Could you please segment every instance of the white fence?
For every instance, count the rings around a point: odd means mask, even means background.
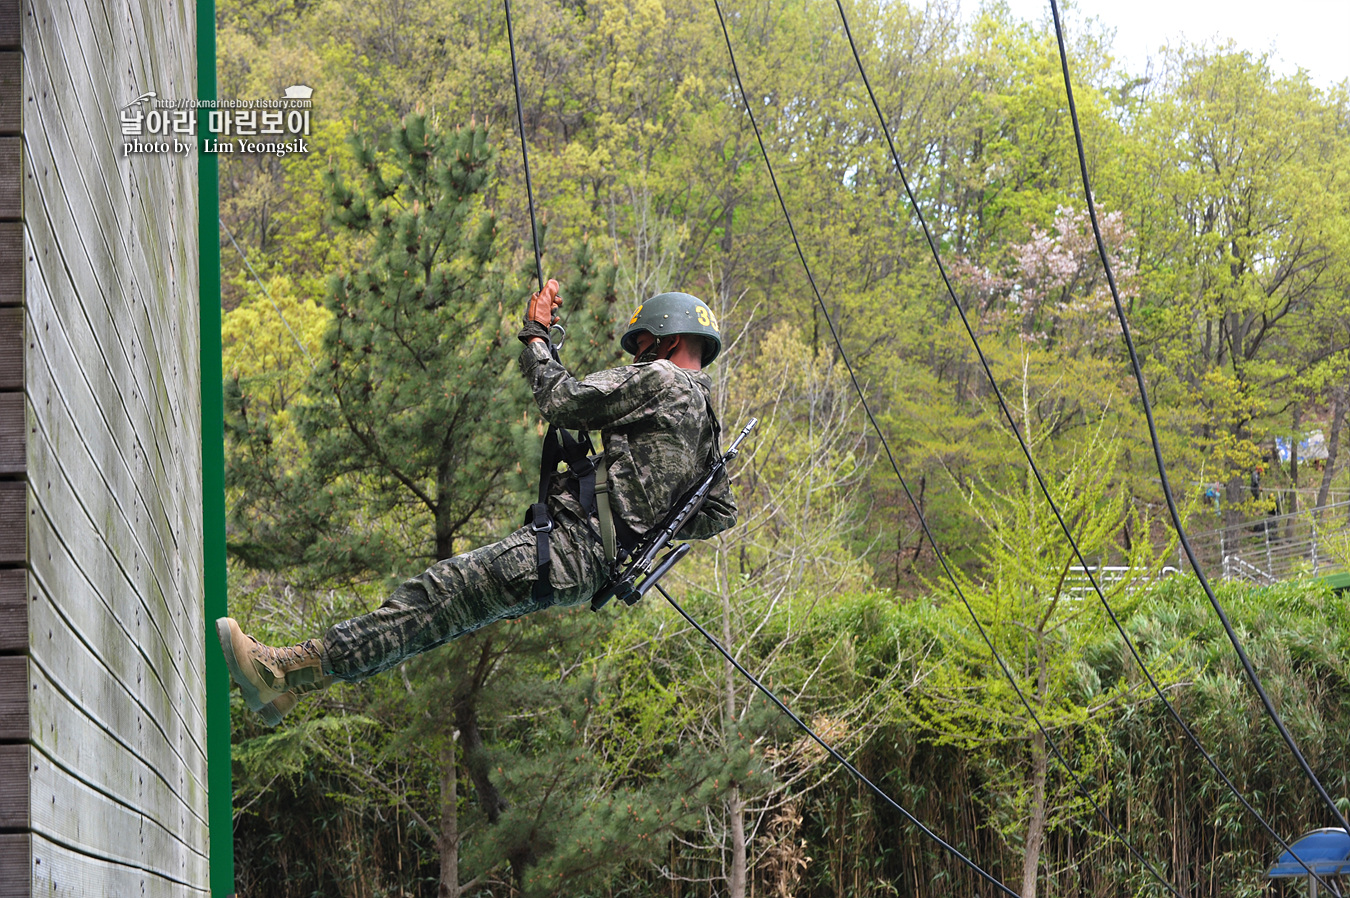
[[[1263,586],[1303,576],[1322,577],[1346,571],[1350,556],[1350,500],[1289,514],[1277,515],[1190,534],[1190,543],[1200,565],[1209,577],[1227,580],[1240,580]],[[1090,579],[1095,579],[1103,591],[1109,593],[1127,580],[1126,593],[1166,576],[1191,569],[1184,553],[1178,548],[1175,566],[1164,566],[1157,574],[1119,565],[1072,566],[1065,580],[1065,593],[1077,596],[1090,596],[1094,592]]]

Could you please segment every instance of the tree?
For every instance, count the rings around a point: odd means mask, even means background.
[[[1138,232],[1146,251],[1141,264],[1143,341],[1205,414],[1197,433],[1226,482],[1226,506],[1231,517],[1241,508],[1249,473],[1264,462],[1263,446],[1276,416],[1298,413],[1300,381],[1328,357],[1328,330],[1314,325],[1322,294],[1338,268],[1344,206],[1326,186],[1334,181],[1343,152],[1344,132],[1336,127],[1336,109],[1304,77],[1274,78],[1264,57],[1228,50],[1174,54],[1140,127],[1144,156]]]
[[[511,361],[516,347],[507,318],[508,279],[499,268],[495,219],[483,206],[495,155],[482,128],[463,128],[445,135],[423,117],[413,116],[393,133],[387,153],[359,140],[353,145],[364,183],[350,188],[335,168],[328,173],[334,224],[368,240],[351,270],[332,277],[324,304],[331,317],[318,363],[310,374],[295,416],[308,453],[304,464],[292,472],[279,468],[271,456],[273,433],[242,385],[233,385],[229,397],[232,446],[228,475],[245,497],[234,507],[232,553],[253,565],[274,568],[305,566],[313,581],[361,580],[450,557],[467,537],[479,539],[507,514],[524,472],[516,458],[527,453],[526,396]]]
[[[839,593],[863,588],[869,573],[850,547],[863,523],[858,495],[869,458],[847,374],[826,350],[814,353],[798,331],[782,322],[767,335],[752,357],[738,359],[734,345],[716,371],[727,430],[755,415],[761,421],[733,471],[739,512],[737,527],[717,537],[682,573],[690,607],[753,674],[782,692],[788,704],[809,711],[827,739],[844,747],[863,742],[876,720],[875,697],[889,682],[875,683],[849,669],[853,634],[812,634],[816,617]],[[802,735],[773,726],[778,716],[729,662],[706,664],[701,660],[711,649],[686,630],[661,644],[660,667],[670,671],[666,694],[680,710],[660,724],[671,739],[718,753],[750,748],[765,775],[737,779],[721,798],[719,812],[678,837],[685,856],[718,859],[729,898],[745,898],[756,866],[771,866],[780,878],[795,880],[806,862],[793,851],[802,821],[795,811],[801,798],[822,780],[822,754]],[[671,879],[704,878],[671,869]],[[839,679],[849,680],[852,689],[833,689]]]
[[[1096,678],[1086,654],[1106,621],[1104,614],[1029,472],[1020,488],[1010,493],[975,487],[966,496],[987,535],[978,552],[981,563],[977,577],[957,572],[955,580],[970,607],[969,612],[950,585],[942,584],[935,589],[944,599],[931,616],[932,637],[938,645],[932,675],[922,681],[911,716],[935,744],[955,746],[980,758],[991,822],[1022,854],[1021,895],[1036,898],[1042,852],[1048,832],[1093,814],[1068,775],[1059,776],[1043,726],[1086,782],[1109,749],[1104,720],[1133,695],[1129,681],[1103,682]],[[1119,446],[1097,433],[1051,489],[1086,559],[1123,555],[1124,578],[1111,585],[1099,566],[1095,575],[1118,614],[1125,614],[1142,595],[1137,589],[1155,573],[1154,554],[1144,541],[1136,541],[1134,551],[1124,552],[1117,540],[1126,520],[1140,517],[1120,491],[1113,489]],[[1041,725],[1037,725],[970,619],[973,613]],[[1100,805],[1108,791],[1098,782],[1091,797]],[[1147,532],[1147,527],[1136,521],[1135,532]]]

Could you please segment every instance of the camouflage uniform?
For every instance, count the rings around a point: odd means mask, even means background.
[[[595,516],[586,516],[564,477],[556,477],[548,502],[556,525],[550,536],[552,598],[537,602],[531,593],[536,576],[535,535],[525,526],[499,542],[438,563],[400,586],[379,609],[331,627],[324,637],[323,669],[341,680],[359,680],[501,618],[513,618],[554,605],[574,605],[587,602],[608,577]],[[545,420],[559,427],[600,432],[610,476],[612,513],[639,536],[654,524],[708,470],[716,451],[708,410],[709,378],[663,360],[608,369],[578,381],[551,357],[545,343],[526,344],[518,360]],[[707,538],[735,524],[736,506],[724,477],[712,490],[698,516],[680,533],[682,538]]]

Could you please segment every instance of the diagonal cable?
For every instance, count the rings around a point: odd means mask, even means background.
[[[1350,831],[1350,824],[1313,771],[1268,695],[1226,613],[1216,596],[1193,551],[1177,508],[1167,473],[1144,376],[1100,229],[1088,174],[1083,141],[1074,101],[1062,26],[1057,2],[1050,0],[1064,80],[1075,138],[1083,186],[1098,252],[1102,261],[1125,343],[1127,347],[1146,418],[1155,460],[1160,476],[1168,510],[1180,542],[1194,571],[1240,660],[1247,677],[1259,696],[1264,708],[1307,778],[1343,829]]]
[[[748,670],[710,633],[693,617],[681,607],[660,583],[655,583],[656,588],[682,617],[705,637],[708,642],[754,686],[852,775],[928,837],[961,861],[984,880],[1012,898],[1020,898],[1019,894],[1004,884],[926,826],[909,811],[892,799],[821,737]]]
[[[1041,491],[1047,500],[1079,563],[1117,631],[1122,637],[1137,665],[1169,713],[1215,773],[1242,805],[1277,842],[1292,853],[1291,846],[1238,790],[1236,786],[1199,741],[1196,735],[1165,695],[1109,603],[1051,495],[1027,444],[1011,413],[965,312],[956,296],[928,224],[906,178],[890,133],[857,50],[841,0],[835,0],[859,71],[887,142],[890,154],[906,194],[918,220],[949,296],[960,317],[1003,412],[1029,464]],[[1316,875],[1301,859],[1294,855],[1309,874]]]
[[[738,87],[793,241],[813,292],[848,371],[865,413],[878,436],[899,483],[919,519],[920,525],[937,558],[960,600],[969,613],[982,639],[1056,758],[1097,814],[1135,858],[1140,861],[1163,886],[1180,898],[1180,893],[1130,842],[1093,798],[1037,715],[967,599],[937,542],[918,503],[900,470],[884,434],[873,414],[807,261],[785,203],[739,73],[725,20],[718,0],[714,0]]]

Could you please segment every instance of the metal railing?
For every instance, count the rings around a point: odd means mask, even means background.
[[[1199,561],[1207,571],[1219,571],[1223,579],[1240,579],[1265,585],[1302,576],[1320,577],[1345,570],[1350,551],[1350,526],[1347,522],[1350,502],[1338,502],[1289,514],[1273,515],[1192,534],[1191,543]]]
[[[1095,595],[1088,572],[1108,597],[1117,592],[1117,587],[1122,583],[1126,584],[1120,592],[1129,593],[1148,585],[1157,580],[1179,572],[1178,568],[1167,564],[1159,570],[1144,571],[1130,566],[1101,564],[1084,567],[1077,565],[1071,566],[1065,578],[1063,592],[1071,596],[1084,597]]]
[[[1350,500],[1283,515],[1274,515],[1190,534],[1192,549],[1207,574],[1225,580],[1240,580],[1264,586],[1303,576],[1323,577],[1350,569]],[[1104,564],[1070,567],[1064,583],[1064,593],[1085,598],[1093,593],[1088,570],[1109,596],[1124,582],[1126,594],[1164,577],[1191,569],[1184,555],[1179,549],[1175,563],[1154,571],[1143,571],[1129,566]]]

